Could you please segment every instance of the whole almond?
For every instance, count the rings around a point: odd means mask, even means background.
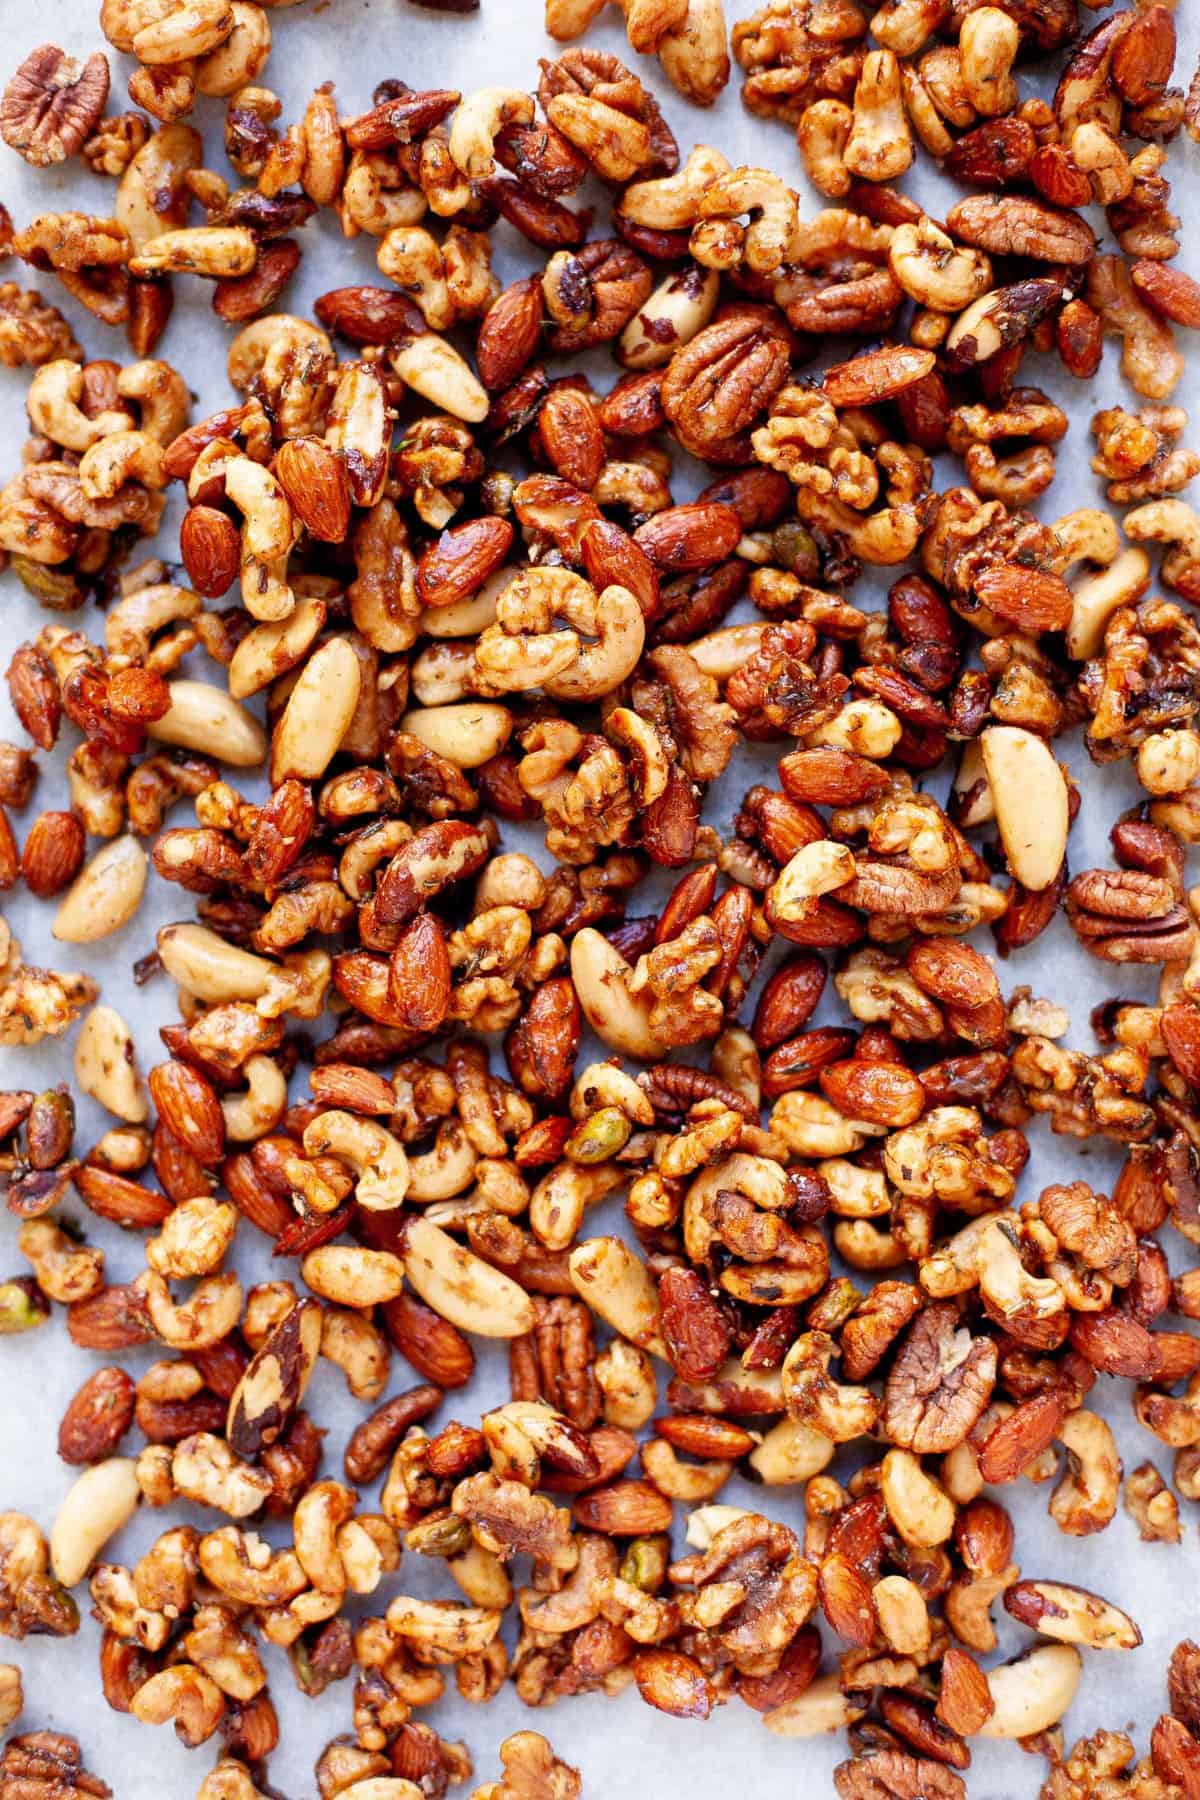
[[[582,1033],[582,1014],[571,978],[560,975],[538,985],[504,1042],[505,1056],[512,1076],[524,1093],[539,1099],[558,1099],[570,1084]]]
[[[397,1015],[404,1025],[415,1031],[430,1032],[437,1030],[445,1017],[451,994],[452,974],[444,929],[439,919],[427,912],[420,912],[404,929],[390,959],[389,976],[389,997]]]
[[[1026,174],[1038,147],[1034,129],[1025,121],[1012,116],[988,120],[959,138],[944,160],[943,167],[956,181],[988,187],[1003,187],[1021,181]]]
[[[986,1674],[965,1650],[952,1646],[945,1651],[942,1662],[940,1690],[936,1712],[940,1721],[962,1737],[976,1733],[994,1710]]]
[[[198,1162],[207,1167],[215,1165],[221,1158],[225,1139],[224,1119],[219,1100],[212,1086],[200,1072],[177,1059],[151,1068],[148,1079],[151,1096],[162,1120],[170,1131]]]
[[[1170,80],[1176,57],[1176,29],[1171,10],[1165,4],[1157,4],[1132,13],[1113,50],[1111,69],[1113,83],[1124,100],[1133,107],[1144,106],[1161,97]]]
[[[347,1110],[367,1116],[388,1116],[396,1110],[397,1096],[393,1084],[375,1071],[348,1063],[328,1063],[313,1069],[310,1076],[310,1086],[314,1096],[323,1106]]]
[[[751,1028],[755,1043],[760,1050],[768,1050],[792,1037],[805,1025],[820,1001],[827,980],[827,970],[823,959],[813,951],[799,951],[788,956],[769,978],[760,996]]]
[[[1073,603],[1070,591],[1060,576],[1014,564],[1001,563],[984,570],[977,578],[974,585],[975,594],[983,604],[1019,629],[1035,632],[1063,630],[1070,621]]]
[[[705,1414],[669,1415],[658,1419],[653,1423],[656,1434],[678,1449],[691,1456],[716,1459],[737,1458],[746,1454],[755,1447],[756,1439],[752,1433],[734,1421]]]
[[[78,1466],[100,1461],[113,1452],[134,1420],[135,1388],[131,1377],[119,1367],[109,1366],[97,1370],[74,1394],[59,1425],[58,1450],[60,1457],[69,1464]]]
[[[194,505],[186,512],[180,526],[180,552],[191,586],[205,598],[220,598],[238,577],[241,559],[241,535],[233,520],[214,506]]]
[[[543,294],[540,277],[532,276],[513,284],[502,292],[492,304],[480,325],[476,347],[476,365],[480,380],[489,391],[497,392],[511,386],[537,351],[541,335],[543,314]]]
[[[97,1293],[67,1306],[67,1329],[72,1342],[81,1348],[105,1352],[130,1348],[149,1342],[152,1337],[140,1296],[131,1285],[114,1285],[103,1288]]]
[[[1013,1480],[1027,1468],[1053,1440],[1064,1416],[1070,1408],[1068,1398],[1060,1391],[1051,1391],[1033,1396],[1016,1407],[1014,1411],[992,1429],[979,1447],[979,1472],[987,1484],[1000,1484]]]
[[[925,1109],[924,1090],[918,1077],[902,1063],[848,1059],[821,1069],[818,1082],[823,1093],[846,1117],[867,1120],[896,1130],[914,1122]]]
[[[821,379],[821,391],[832,404],[839,407],[878,404],[893,398],[914,382],[929,374],[935,366],[936,358],[932,351],[896,344],[864,353],[847,361],[831,366]]]
[[[461,820],[438,820],[422,829],[397,852],[381,876],[375,896],[376,917],[381,925],[403,925],[413,918],[425,903],[450,886],[477,873],[487,859],[492,845],[484,829]],[[404,1023],[398,1016],[394,1022]]]
[[[423,605],[433,608],[448,606],[473,596],[488,578],[503,562],[513,542],[514,529],[507,520],[490,515],[467,521],[443,531],[435,543],[423,553],[418,563],[416,581],[417,596]]]
[[[272,309],[299,265],[302,255],[300,247],[292,238],[280,238],[268,243],[260,243],[257,259],[253,269],[243,276],[227,278],[215,283],[211,302],[213,311],[227,323],[242,323]]]
[[[648,620],[658,613],[660,601],[660,583],[657,571],[642,547],[613,520],[599,519],[591,522],[582,534],[582,550],[585,574],[598,592],[611,585],[623,586],[634,595]]]
[[[426,329],[424,318],[416,304],[408,296],[393,289],[364,285],[337,288],[317,297],[314,308],[317,318],[330,331],[360,346],[384,345],[399,337],[422,334]]]
[[[99,1217],[129,1228],[158,1228],[172,1212],[172,1203],[163,1195],[121,1175],[94,1165],[86,1164],[74,1170],[73,1180],[78,1193],[89,1209]]]
[[[53,748],[61,722],[62,704],[59,683],[48,657],[31,642],[19,646],[12,658],[7,671],[7,683],[12,706],[21,724],[38,748],[45,750]]]
[[[43,814],[35,821],[28,834],[21,855],[21,873],[26,884],[38,898],[48,898],[65,889],[74,879],[82,865],[86,844],[84,829],[72,812],[51,811]]]
[[[468,1340],[452,1323],[443,1319],[424,1303],[408,1293],[403,1293],[383,1306],[384,1324],[394,1345],[425,1380],[445,1389],[462,1387],[472,1378],[475,1365],[474,1353]]]
[[[852,751],[832,746],[821,746],[789,753],[780,759],[779,770],[785,791],[794,800],[801,804],[844,806],[856,805],[885,793],[890,785],[887,772],[871,760]]]
[[[605,442],[594,404],[583,390],[564,384],[553,386],[542,404],[538,416],[538,432],[548,461],[557,473],[585,492],[590,492],[598,479],[605,460]]]
[[[691,1657],[670,1649],[657,1648],[640,1652],[634,1659],[634,1675],[641,1698],[649,1705],[673,1717],[708,1719],[714,1704],[713,1689],[700,1664]]]
[[[286,439],[276,454],[274,472],[294,512],[311,536],[325,542],[339,543],[345,538],[349,525],[351,506],[350,486],[344,461],[319,438]]]
[[[742,535],[741,521],[734,507],[718,503],[689,503],[664,509],[645,521],[634,534],[634,540],[660,570],[675,573],[708,567],[731,555]]]
[[[628,1480],[593,1489],[577,1497],[574,1507],[575,1518],[582,1528],[616,1536],[638,1536],[670,1530],[673,1514],[671,1501],[646,1480]]]

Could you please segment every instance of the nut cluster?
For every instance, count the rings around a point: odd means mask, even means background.
[[[0,745],[0,884],[56,901],[53,936],[85,946],[130,925],[153,878],[195,897],[133,969],[180,995],[154,1062],[92,978],[31,965],[0,922],[0,1044],[28,1046],[74,1027],[76,1082],[114,1121],[85,1149],[67,1088],[0,1094],[0,1154],[24,1272],[0,1284],[0,1332],[38,1329],[60,1305],[73,1343],[104,1358],[60,1420],[58,1453],[78,1474],[48,1535],[20,1512],[0,1513],[0,1634],[74,1633],[86,1582],[110,1707],[221,1751],[199,1800],[257,1800],[278,1738],[268,1645],[310,1698],[349,1680],[351,1723],[317,1762],[320,1800],[434,1800],[473,1777],[471,1756],[420,1717],[447,1689],[483,1703],[510,1679],[527,1705],[625,1687],[681,1719],[741,1700],[786,1738],[849,1728],[841,1800],[960,1800],[973,1736],[1019,1740],[1048,1759],[1044,1800],[1200,1795],[1200,1648],[1180,1644],[1145,1761],[1121,1732],[1064,1742],[1085,1650],[1131,1651],[1139,1625],[1105,1596],[1020,1566],[1001,1487],[1050,1482],[1049,1515],[1068,1537],[1103,1531],[1123,1501],[1147,1545],[1181,1541],[1180,1500],[1200,1500],[1200,1336],[1200,1269],[1171,1270],[1160,1228],[1200,1245],[1200,899],[1184,868],[1200,827],[1200,530],[1175,328],[1200,326],[1200,285],[1178,270],[1166,148],[1182,128],[1200,138],[1200,88],[1174,89],[1175,21],[1162,3],[1114,12],[1080,37],[1074,1],[888,0],[870,20],[847,0],[774,0],[731,33],[750,111],[791,124],[818,210],[779,174],[678,144],[649,86],[613,55],[577,45],[543,61],[536,90],[377,87],[368,110],[344,117],[327,82],[290,125],[265,85],[272,9],[241,0],[104,0],[100,22],[142,111],[107,117],[108,59],[35,50],[0,100],[0,136],[35,167],[78,157],[117,182],[111,216],[50,212],[4,232],[3,252],[53,277],[128,349],[91,358],[45,294],[0,285],[0,361],[28,369],[29,440],[0,497],[0,554],[50,619],[11,659],[8,692],[33,749]],[[1070,1013],[1001,972],[1061,914],[1092,957],[1160,970],[1155,1004],[1113,998],[1092,1017],[1095,1051],[1069,1046]],[[1109,502],[1041,520],[1069,417],[1024,372],[1043,356],[1088,381],[1113,335],[1135,400],[1094,415],[1092,466]],[[698,105],[714,101],[731,69],[720,0],[621,0],[630,43]],[[155,356],[177,279],[206,278],[228,341],[229,406],[195,419],[186,372]],[[1112,867],[1070,870],[1067,839],[1082,798],[1054,743],[1077,727],[1095,764],[1127,760],[1146,798],[1112,826]],[[322,293],[312,320],[276,309],[319,214],[372,245],[380,279]],[[0,1800],[107,1793],[71,1739],[35,1730],[3,1750]],[[518,1732],[473,1800],[577,1800],[581,1782],[537,1732]],[[1029,1171],[1034,1118],[1123,1149],[1112,1194]],[[1128,1377],[1136,1420],[1175,1457],[1125,1472],[1090,1392],[1101,1374]],[[305,1391],[324,1357],[364,1409],[335,1473]],[[133,1566],[102,1559],[137,1507],[208,1509],[211,1529],[171,1521]],[[970,191],[936,221],[893,186],[920,148]],[[508,1343],[511,1399],[469,1415],[475,1337]],[[71,1223],[74,1205],[142,1240],[125,1280]],[[12,830],[63,732],[72,732],[65,803]],[[721,830],[707,793],[749,745],[761,771]],[[502,219],[530,245],[534,268],[501,290],[489,233]],[[158,530],[172,483],[186,499],[177,562],[133,555]],[[278,1275],[246,1291],[233,1267],[239,1232],[271,1241]],[[222,100],[229,179],[206,166],[196,96]],[[604,0],[547,0],[553,38],[583,33]],[[1022,1656],[996,1664],[995,1603],[1036,1636]],[[441,1559],[451,1599],[407,1594],[410,1557]],[[1053,103],[1021,93],[1036,54],[1058,57]],[[607,345],[621,371],[602,394],[576,361]],[[864,568],[891,571],[881,611],[849,596]],[[709,466],[693,499],[675,499],[677,450]],[[0,1723],[22,1711],[20,1672],[2,1666]],[[611,202],[608,226],[569,202],[588,182]],[[735,1474],[758,1483],[762,1510],[721,1498]],[[159,1356],[136,1377],[112,1358],[149,1344]],[[518,826],[542,840],[538,859],[504,842]],[[1104,207],[1111,252],[1077,209]]]

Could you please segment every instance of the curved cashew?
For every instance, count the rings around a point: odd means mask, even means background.
[[[172,1299],[166,1280],[155,1271],[145,1270],[134,1282],[134,1288],[142,1297],[152,1329],[163,1342],[174,1348],[195,1350],[210,1348],[235,1329],[241,1313],[242,1287],[235,1273],[228,1272],[208,1277],[198,1282],[187,1302],[177,1306]]]
[[[742,213],[758,214],[744,231],[744,262],[756,273],[769,274],[779,269],[787,260],[798,223],[797,196],[779,177],[762,168],[740,167],[721,177],[704,191],[700,199],[698,214],[700,220],[734,217]],[[698,261],[704,262],[704,256],[694,249]]]
[[[137,589],[120,599],[107,614],[105,621],[105,643],[110,654],[142,661],[151,654],[154,637],[168,625],[186,622],[203,609],[200,597],[188,588],[163,582]]]
[[[266,687],[302,661],[315,642],[325,622],[327,611],[326,603],[318,598],[299,598],[293,610],[283,620],[260,623],[247,632],[238,645],[228,666],[227,677],[230,695],[237,700],[244,699]]]
[[[242,546],[242,597],[247,611],[257,620],[278,621],[288,617],[295,605],[295,597],[286,579],[287,559],[299,534],[299,526],[279,482],[266,467],[239,453],[224,465],[225,494],[243,515]]]
[[[476,692],[477,682],[475,656],[476,646],[474,642],[453,640],[448,642],[429,644],[417,654],[410,667],[411,692],[423,707],[432,708],[465,702]]]
[[[491,85],[468,95],[458,106],[450,128],[449,151],[452,160],[461,171],[473,180],[482,179],[494,171],[494,138],[502,126],[509,123],[530,124],[534,116],[534,105],[531,95],[518,90]]]
[[[409,1199],[418,1202],[444,1200],[464,1192],[474,1178],[479,1155],[459,1120],[455,1118],[444,1121],[439,1127],[433,1149],[409,1159]]]
[[[447,282],[441,249],[430,233],[418,226],[390,229],[379,243],[377,261],[380,271],[415,300],[430,328],[437,331],[448,329],[455,322],[456,311]]]
[[[256,320],[242,329],[233,340],[227,353],[227,374],[231,384],[244,393],[264,371],[268,358],[291,358],[301,367],[316,369],[335,362],[331,340],[319,327],[296,315],[277,313]]]
[[[60,1506],[49,1539],[50,1561],[56,1579],[68,1588],[79,1582],[107,1541],[131,1519],[141,1498],[133,1461],[129,1458],[111,1457],[85,1470],[71,1486]]]
[[[248,1142],[258,1139],[276,1127],[287,1108],[287,1082],[277,1063],[268,1055],[253,1055],[242,1065],[248,1088],[245,1093],[221,1096],[221,1104],[227,1138],[237,1142]]]
[[[26,395],[26,408],[33,430],[67,449],[81,453],[110,433],[127,430],[132,422],[124,410],[106,410],[89,419],[78,405],[83,395],[84,379],[82,366],[65,358],[46,363],[35,372]]]
[[[125,429],[111,433],[90,446],[81,459],[78,473],[83,494],[90,499],[111,499],[128,481],[135,481],[150,489],[158,490],[166,486],[161,445],[149,434],[140,430]]]
[[[701,200],[709,185],[730,171],[731,165],[721,151],[706,145],[697,145],[681,168],[672,176],[633,182],[625,189],[619,204],[620,214],[633,223],[650,229],[668,231],[688,229],[699,220]]]
[[[981,252],[956,245],[950,237],[925,216],[919,222],[897,226],[888,249],[889,268],[899,285],[918,303],[940,313],[958,313],[990,290],[993,278],[990,260]]]
[[[994,1711],[979,1728],[979,1735],[996,1738],[1025,1738],[1051,1728],[1060,1721],[1074,1698],[1081,1677],[1082,1660],[1078,1651],[1070,1645],[1050,1644],[1038,1646],[1011,1662],[989,1669],[987,1678]]]
[[[187,124],[166,124],[154,133],[133,158],[120,179],[113,210],[118,223],[125,229],[135,252],[165,229],[184,226],[192,199],[184,178],[203,164],[203,142],[199,133]]]
[[[830,198],[842,198],[849,192],[852,176],[844,161],[844,153],[853,130],[854,116],[852,109],[841,100],[824,98],[814,102],[805,109],[797,126],[797,144],[809,179],[820,192]]]
[[[156,359],[146,359],[122,368],[117,376],[117,389],[122,398],[134,401],[140,408],[141,430],[165,448],[186,426],[191,396],[184,379],[169,363]]]
[[[331,1154],[348,1163],[359,1172],[355,1192],[358,1203],[369,1211],[391,1210],[401,1204],[408,1190],[409,1172],[407,1155],[401,1143],[387,1130],[373,1121],[342,1110],[335,1110],[319,1115],[306,1126],[303,1138],[305,1153],[310,1157]]]
[[[1146,554],[1139,549],[1128,549],[1118,556],[1110,564],[1076,585],[1072,591],[1072,615],[1066,631],[1067,655],[1076,660],[1084,660],[1100,653],[1108,620],[1120,608],[1134,604],[1150,585],[1150,564]]]
[[[274,1553],[262,1539],[229,1524],[201,1539],[198,1552],[201,1571],[222,1596],[245,1606],[284,1606],[308,1586],[307,1577],[294,1551],[289,1549]]]
[[[257,719],[234,701],[227,692],[209,683],[180,678],[169,684],[171,707],[162,717],[147,724],[149,735],[161,741],[210,755],[235,767],[257,767],[263,760],[266,749],[265,735]]]
[[[959,55],[963,85],[967,98],[975,111],[984,117],[994,117],[1008,112],[1017,104],[1018,94],[1011,70],[1020,46],[1020,31],[1013,18],[998,7],[983,6],[965,16],[960,30]]]
[[[843,160],[852,173],[872,181],[889,181],[903,173],[912,163],[913,149],[903,99],[899,65],[896,57],[889,49],[868,52],[864,59],[854,95],[854,125],[845,149]]]
[[[1125,515],[1123,526],[1125,534],[1136,542],[1153,542],[1172,546],[1161,562],[1161,579],[1189,599],[1200,595],[1200,514],[1190,505],[1180,499],[1159,499],[1137,508]]]

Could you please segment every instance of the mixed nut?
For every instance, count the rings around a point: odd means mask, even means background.
[[[731,30],[748,109],[794,127],[800,167],[826,205],[704,143],[684,155],[650,87],[616,56],[573,43],[542,60],[538,89],[418,90],[390,78],[351,116],[325,83],[290,125],[264,78],[276,8],[249,0],[103,0],[100,21],[138,110],[109,115],[109,58],[35,49],[0,98],[0,136],[35,168],[79,159],[117,183],[110,216],[61,211],[3,225],[1,252],[49,277],[125,343],[91,360],[46,291],[0,284],[0,360],[30,372],[22,465],[0,492],[0,552],[50,618],[11,658],[8,692],[32,748],[0,744],[0,883],[55,902],[53,937],[86,946],[130,924],[154,879],[196,897],[132,971],[179,989],[157,1063],[90,976],[32,965],[0,922],[0,1044],[25,1047],[75,1027],[75,1078],[114,1124],[85,1150],[67,1087],[0,1093],[0,1149],[24,1272],[0,1284],[0,1332],[40,1329],[58,1304],[73,1343],[103,1358],[58,1424],[59,1456],[78,1473],[48,1534],[21,1512],[0,1513],[0,1634],[75,1633],[86,1581],[110,1706],[220,1751],[198,1800],[256,1800],[279,1736],[263,1645],[279,1646],[307,1696],[352,1677],[351,1726],[317,1762],[320,1800],[433,1800],[474,1776],[470,1755],[419,1717],[447,1688],[483,1703],[510,1679],[526,1705],[623,1688],[683,1719],[740,1699],[785,1738],[849,1728],[842,1800],[958,1800],[973,1736],[1015,1740],[1048,1759],[1045,1800],[1200,1798],[1200,1647],[1179,1644],[1144,1761],[1122,1732],[1064,1743],[1084,1650],[1132,1650],[1139,1625],[1105,1595],[1020,1567],[1000,1485],[1053,1481],[1048,1513],[1068,1537],[1103,1531],[1123,1502],[1146,1544],[1177,1544],[1200,1485],[1200,1335],[1200,1269],[1171,1269],[1160,1228],[1200,1245],[1200,898],[1184,869],[1200,821],[1200,531],[1176,329],[1200,327],[1200,284],[1179,270],[1166,149],[1200,127],[1200,79],[1176,89],[1170,6],[1140,3],[1082,27],[1074,1],[774,0]],[[1069,1047],[1070,1013],[1000,973],[1062,913],[1090,956],[1161,971],[1154,1005],[1114,996],[1092,1016],[1097,1051]],[[1041,519],[1069,416],[1022,373],[1041,356],[1090,381],[1113,335],[1135,400],[1094,414],[1092,467],[1109,503]],[[696,105],[714,101],[732,69],[721,0],[621,0],[629,42]],[[229,340],[230,405],[196,419],[186,373],[156,355],[177,279],[206,278]],[[1146,797],[1112,826],[1112,867],[1069,868],[1068,834],[1083,797],[1054,743],[1077,726],[1095,764],[1126,760]],[[374,242],[380,281],[324,292],[312,320],[277,309],[319,212]],[[11,1737],[0,1759],[0,1800],[108,1793],[72,1740],[43,1729]],[[1123,1149],[1113,1193],[1027,1176],[1033,1118]],[[575,1800],[581,1781],[538,1733],[518,1732],[473,1800]],[[1130,1378],[1135,1418],[1175,1456],[1123,1473],[1110,1425],[1087,1402],[1099,1374]],[[364,1409],[334,1475],[305,1391],[324,1357]],[[472,1338],[507,1341],[512,1399],[475,1419],[447,1416],[476,1369]],[[135,1510],[187,1501],[217,1515],[211,1530],[171,1522],[132,1567],[103,1558]],[[970,192],[936,220],[893,185],[921,150]],[[144,1237],[142,1272],[116,1283],[75,1207]],[[14,833],[65,726],[69,792]],[[238,1232],[270,1240],[279,1275],[245,1291],[232,1263]],[[747,745],[764,773],[729,814],[706,796]],[[406,1593],[404,1554],[442,1559],[453,1600]],[[503,221],[537,265],[502,289],[489,234]],[[550,36],[575,40],[604,0],[546,0]],[[189,119],[204,97],[224,102],[225,177]],[[185,503],[177,557],[145,557],[175,483]],[[799,1501],[752,1510],[720,1498],[735,1473]],[[998,1665],[995,1602],[1037,1638]],[[882,611],[847,597],[866,569],[893,572]],[[579,358],[609,345],[621,374],[601,393]],[[709,466],[692,499],[675,500],[677,451]],[[1,1666],[0,1724],[22,1713],[20,1671]],[[608,237],[571,200],[586,185],[611,204]],[[1022,89],[1044,55],[1060,71],[1052,103]],[[162,1354],[135,1376],[118,1359],[147,1344]],[[851,341],[815,373],[824,338]]]

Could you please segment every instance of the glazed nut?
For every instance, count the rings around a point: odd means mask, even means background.
[[[132,918],[140,905],[145,886],[148,864],[146,853],[132,836],[122,836],[105,846],[86,864],[58,908],[53,928],[54,937],[66,943],[92,943],[119,930]]]

